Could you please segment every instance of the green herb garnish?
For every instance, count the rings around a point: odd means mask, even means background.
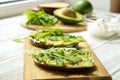
[[[19,43],[23,43],[24,42],[24,38],[16,38],[12,40]]]
[[[55,16],[48,14],[42,10],[42,11],[35,12],[31,10],[27,10],[29,11],[25,11],[24,14],[28,16],[27,17],[28,20],[26,24],[29,25],[40,25],[49,27],[50,26],[55,25],[58,21],[58,20]]]

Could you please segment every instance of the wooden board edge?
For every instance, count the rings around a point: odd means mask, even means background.
[[[21,23],[21,26],[25,27],[25,28],[33,30],[46,29],[50,29],[59,28],[63,30],[63,32],[69,33],[74,32],[78,32],[87,30],[86,29],[86,24],[81,24],[81,26],[79,27],[74,27],[74,24],[73,27],[69,25],[66,26],[68,27],[65,27],[61,25],[55,25],[52,27],[46,27],[34,25],[26,25],[25,23]],[[65,24],[64,23],[64,25],[65,25]],[[70,26],[70,27],[69,28],[69,26]]]

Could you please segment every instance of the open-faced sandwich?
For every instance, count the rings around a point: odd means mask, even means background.
[[[48,49],[40,51],[32,51],[31,53],[35,63],[39,66],[43,68],[46,68],[52,70],[68,71],[77,71],[85,69],[89,69],[93,67],[94,67],[94,61],[93,63],[92,53],[89,51],[84,51],[78,50],[75,48],[51,48],[49,49]]]
[[[58,29],[53,29],[49,30],[39,30],[32,32],[29,36],[31,40],[33,45],[43,48],[58,47],[66,47],[75,46],[80,42],[84,41],[82,37],[78,36],[74,36],[63,32],[62,30]]]

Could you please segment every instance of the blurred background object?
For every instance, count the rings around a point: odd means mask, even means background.
[[[88,0],[92,3],[94,10],[96,10],[108,12],[110,11],[110,1],[112,0]],[[70,3],[71,5],[77,0],[63,0],[66,2]]]
[[[46,3],[47,1],[47,3],[54,2],[64,2],[68,3],[72,5],[76,0],[0,0],[0,18],[3,18],[12,16],[19,15],[24,12],[24,11],[37,6],[40,4]],[[108,12],[118,12],[116,13],[120,12],[120,0],[88,0],[92,3],[94,10],[96,10]]]
[[[120,13],[120,0],[111,0],[111,12]]]
[[[65,7],[69,7],[70,5],[68,3],[62,2],[51,2],[47,3],[39,4],[38,7],[40,9],[42,9],[46,12],[50,14],[53,14],[53,11],[57,9]]]

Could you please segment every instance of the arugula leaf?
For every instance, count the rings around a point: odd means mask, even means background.
[[[82,61],[82,59],[78,57],[73,56],[69,56],[65,58],[67,58],[67,59],[72,61],[74,63]]]
[[[24,38],[16,38],[12,40],[19,43],[23,43],[24,42]]]
[[[42,10],[42,11],[35,12],[31,10],[27,10],[29,11],[25,11],[24,14],[27,15],[28,20],[26,24],[28,25],[32,25],[30,24],[34,25],[38,25],[47,26],[48,27],[53,25],[57,23],[58,21],[58,20],[55,16],[47,14],[48,13],[44,13],[46,12]]]
[[[56,62],[59,66],[63,66],[63,64],[62,59],[58,58],[56,58]]]

